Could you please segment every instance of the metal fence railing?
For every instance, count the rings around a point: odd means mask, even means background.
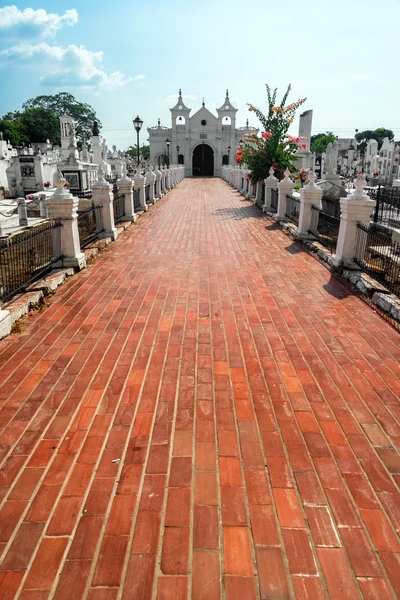
[[[60,235],[62,226],[60,221],[43,223],[35,227],[0,240],[0,301],[7,301],[41,276],[51,270],[52,266],[62,258],[61,253]]]
[[[300,199],[294,197],[290,195],[286,195],[286,207],[285,216],[294,223],[298,224],[300,209]]]
[[[335,252],[337,243],[340,225],[340,218],[327,214],[323,209],[316,206],[312,206],[312,212],[310,230],[314,237],[316,237],[320,243],[330,249],[331,253]]]
[[[134,197],[134,210],[136,210],[140,208],[139,190],[140,189],[134,189],[133,195]]]
[[[379,230],[373,225],[367,226],[358,222],[357,227],[355,257],[355,262],[367,273],[380,282],[386,287],[396,294],[400,294],[400,244],[393,240],[390,234]]]
[[[340,219],[341,210],[340,208],[340,204],[339,200],[336,200],[336,201],[326,197],[323,197],[321,201],[322,207],[323,212],[327,215]]]
[[[78,213],[78,227],[80,239],[80,244],[81,250],[87,246],[98,237],[99,233],[103,232],[102,209],[101,205],[93,206],[88,209]]]
[[[376,205],[373,217],[374,222],[382,224],[394,228],[400,228],[400,187],[378,186],[377,190],[368,192],[370,196],[376,200]]]
[[[117,224],[120,223],[125,214],[125,196],[124,194],[122,195],[117,195],[113,202],[114,217],[114,221],[116,225]]]

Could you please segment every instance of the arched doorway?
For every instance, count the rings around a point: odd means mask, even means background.
[[[167,165],[168,161],[168,158],[166,154],[162,154],[158,156],[157,161],[158,167],[159,167],[163,165]]]
[[[193,176],[214,176],[214,152],[212,148],[207,144],[203,143],[196,146],[193,152],[192,173]]]

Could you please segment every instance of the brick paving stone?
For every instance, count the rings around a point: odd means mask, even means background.
[[[187,179],[158,203],[82,273],[66,282],[48,302],[45,310],[29,318],[21,333],[15,333],[0,343],[0,598],[26,600],[69,598],[96,600],[168,600],[229,600],[266,598],[387,600],[400,596],[400,453],[400,348],[398,334],[342,282],[263,216],[258,209],[219,179]]]

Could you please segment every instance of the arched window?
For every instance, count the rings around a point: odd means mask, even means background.
[[[178,157],[178,164],[179,164],[183,165],[184,163],[184,156],[183,154],[179,154]]]
[[[222,164],[224,165],[228,165],[229,163],[229,159],[228,155],[224,154],[226,155],[223,155],[223,157]]]
[[[184,116],[181,115],[176,118],[176,125],[179,126],[184,126],[186,121]]]
[[[225,126],[230,126],[232,122],[230,116],[224,116],[222,120],[222,125]]]

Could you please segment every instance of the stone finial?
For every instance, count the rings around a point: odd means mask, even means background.
[[[93,124],[92,135],[95,136],[99,136],[100,134],[98,124],[97,120],[96,122],[95,120]]]
[[[67,182],[62,173],[60,170],[57,170],[54,176],[53,182],[56,187],[57,188],[52,197],[55,198],[60,198],[70,195],[66,186]]]
[[[289,169],[287,167],[286,170],[284,172],[285,179],[289,179],[291,174]]]
[[[246,122],[246,128],[250,127],[249,126],[249,119],[247,119]]]
[[[229,92],[227,88],[226,91],[226,98],[229,98]]]
[[[275,170],[274,169],[271,165],[271,168],[269,170],[269,177],[266,179],[269,181],[276,182],[277,180],[277,179],[274,175]]]
[[[310,170],[308,176],[309,183],[304,187],[311,188],[317,188],[320,186],[317,186],[315,182],[316,180],[316,175],[314,171],[312,170]]]
[[[66,181],[63,175],[60,170],[57,170],[54,176],[54,177],[53,181],[57,189],[64,188]]]
[[[360,173],[357,178],[354,184],[355,188],[351,195],[352,199],[357,199],[364,200],[369,199],[368,195],[364,192],[364,189],[367,183],[366,180],[364,173]]]
[[[158,127],[160,127],[160,118],[158,118]]]
[[[358,192],[362,192],[367,183],[366,180],[364,173],[360,173],[357,178],[354,185],[355,185],[355,187]]]
[[[103,170],[101,165],[100,165],[98,170],[97,173],[98,182],[105,182],[105,174],[104,170]]]
[[[182,97],[182,92],[180,87],[179,90],[179,97]]]
[[[203,96],[202,106],[204,107],[205,105],[205,101]]]

